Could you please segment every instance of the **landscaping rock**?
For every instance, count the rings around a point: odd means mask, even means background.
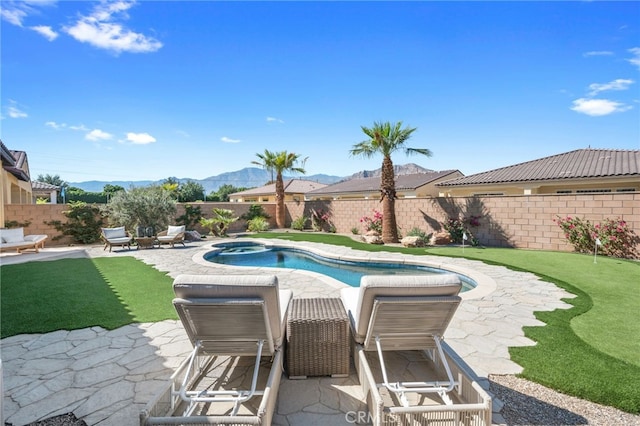
[[[431,245],[447,245],[452,243],[451,237],[449,233],[447,232],[439,232],[437,233],[436,233],[432,236]]]
[[[383,240],[382,239],[379,235],[375,234],[373,235],[365,235],[362,237],[363,241],[369,244],[376,244],[380,245],[384,244]]]
[[[422,247],[426,246],[424,241],[421,237],[417,236],[408,236],[403,238],[402,238],[401,242],[403,246],[409,248]]]

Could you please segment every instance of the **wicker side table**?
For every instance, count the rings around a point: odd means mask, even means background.
[[[310,299],[293,299],[289,308],[286,333],[287,337],[287,367],[289,378],[305,378],[309,376],[322,376],[343,377],[349,375],[349,347],[350,343],[348,318],[340,298],[312,298]]]

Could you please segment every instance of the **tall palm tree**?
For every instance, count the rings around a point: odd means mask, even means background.
[[[276,175],[275,184],[276,194],[276,224],[278,228],[285,228],[285,218],[286,220],[284,201],[285,196],[283,178],[283,172],[291,172],[305,174],[304,165],[307,158],[300,160],[300,155],[293,153],[288,153],[287,151],[273,152],[265,149],[264,154],[255,154],[261,161],[252,161],[252,163],[261,166],[272,173],[275,171]]]
[[[377,154],[382,154],[383,158],[380,189],[383,214],[382,225],[382,238],[384,243],[395,243],[399,241],[395,211],[395,203],[396,195],[394,169],[390,154],[402,148],[406,155],[421,154],[429,157],[433,154],[427,149],[409,148],[404,145],[416,129],[408,127],[403,129],[401,121],[394,124],[387,122],[375,122],[372,128],[361,126],[362,131],[367,135],[369,139],[354,145],[350,152],[351,156],[361,156],[370,158]]]

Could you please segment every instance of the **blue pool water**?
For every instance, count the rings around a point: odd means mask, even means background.
[[[276,247],[270,248],[254,243],[230,243],[222,245],[215,245],[216,250],[208,253],[203,257],[208,261],[227,265],[253,267],[272,267],[307,270],[323,274],[355,287],[360,286],[360,278],[365,275],[436,274],[452,272],[445,270],[423,266],[388,263],[370,262],[355,262],[327,258],[299,249]],[[463,285],[463,292],[475,287],[474,281],[463,275],[459,275]]]

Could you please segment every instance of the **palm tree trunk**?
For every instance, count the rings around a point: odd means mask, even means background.
[[[385,156],[383,161],[381,179],[381,197],[383,214],[382,229],[382,239],[384,243],[395,243],[399,242],[395,212],[395,200],[396,196],[394,170],[392,161],[389,156]]]
[[[282,173],[278,171],[275,184],[276,194],[276,224],[277,228],[285,228],[285,223],[286,217],[285,213],[284,196],[284,187]]]

